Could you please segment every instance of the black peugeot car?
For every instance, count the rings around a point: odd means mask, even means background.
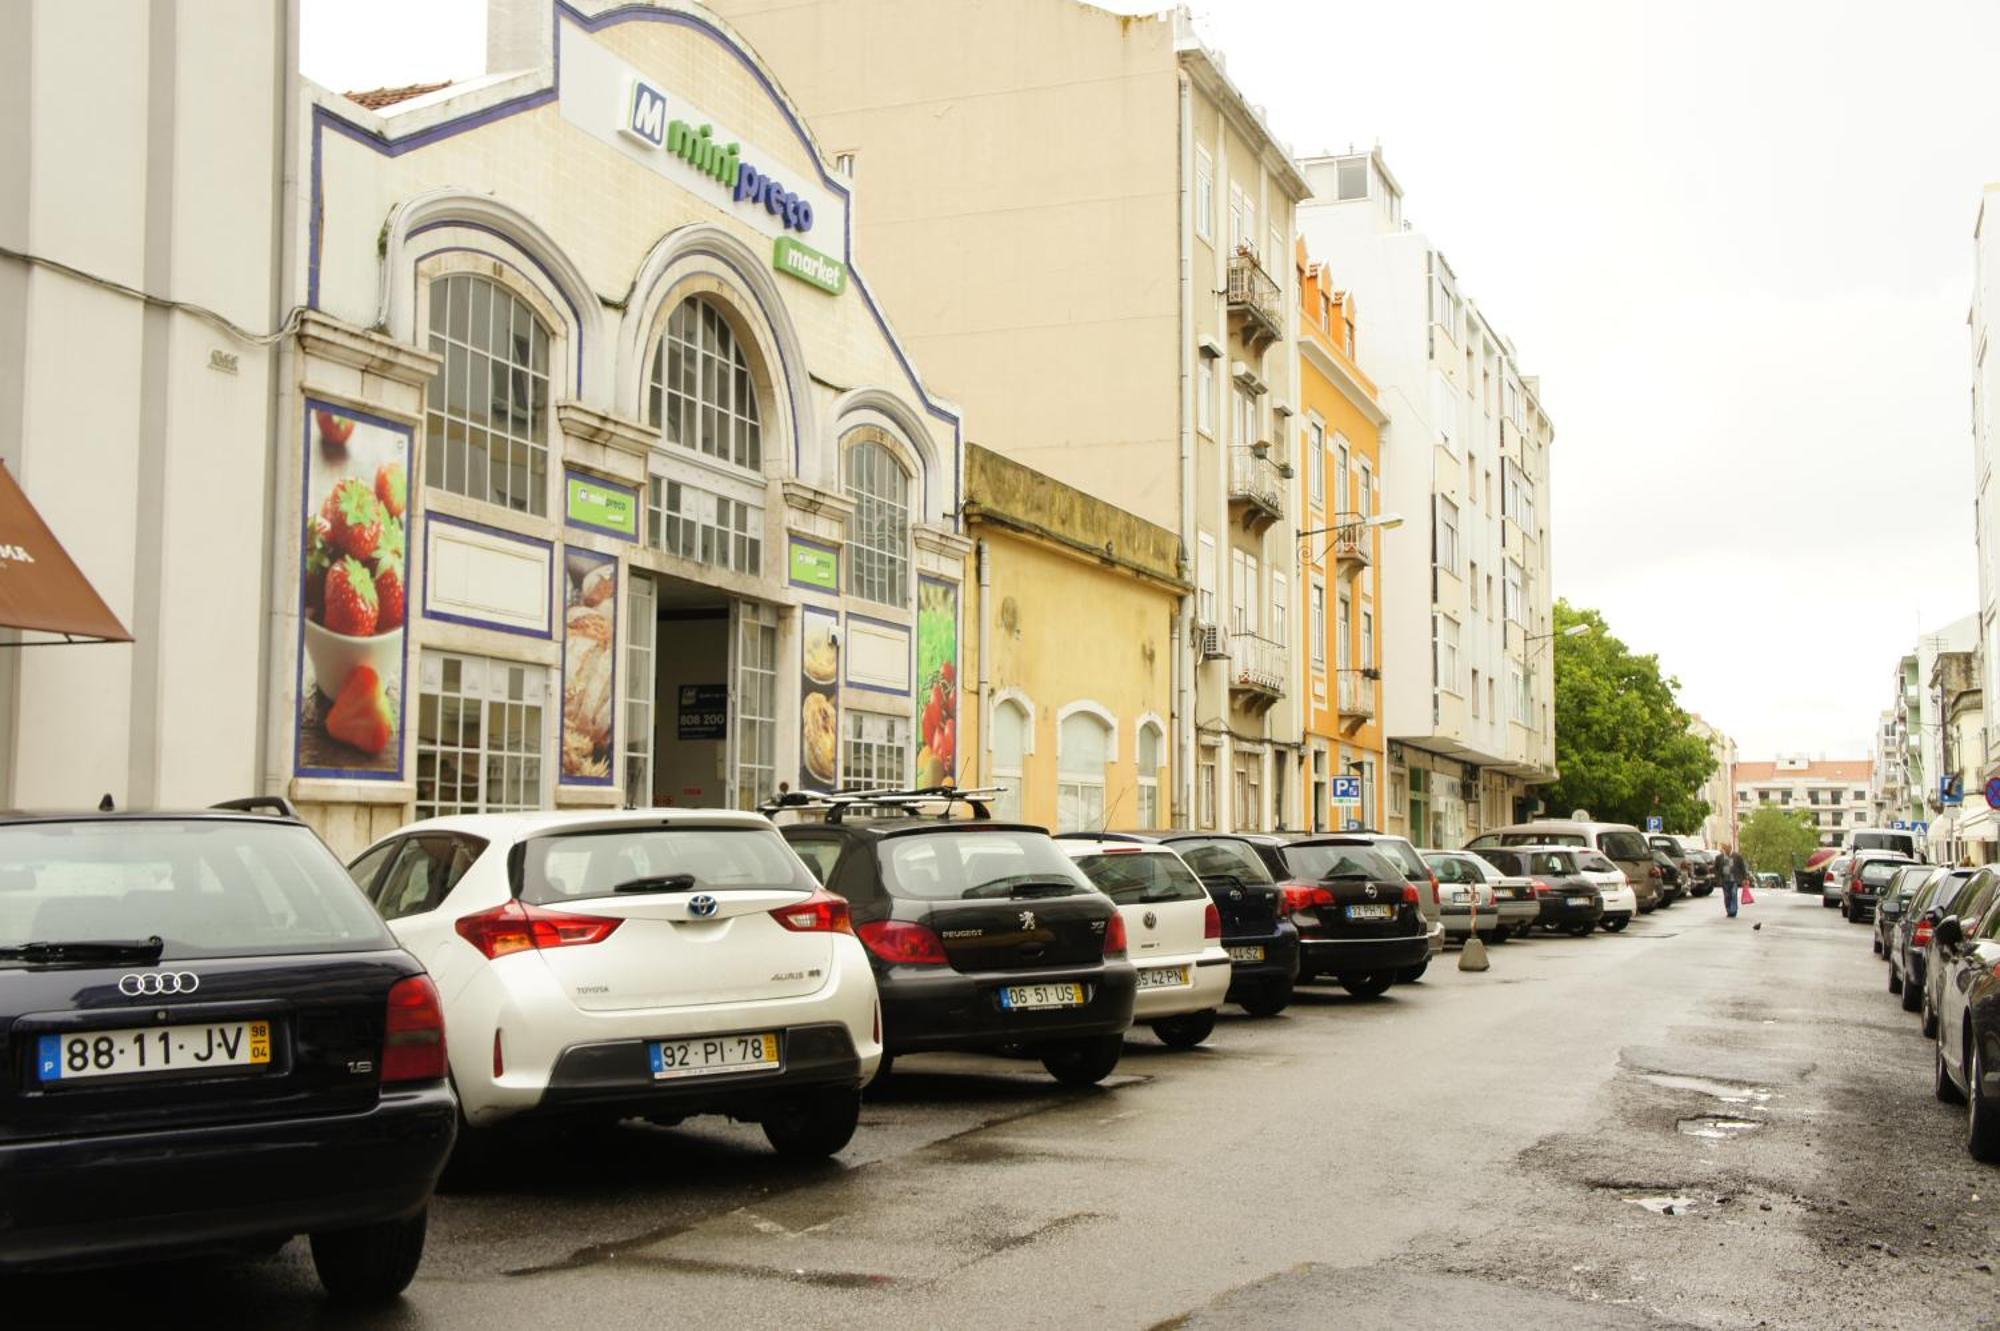
[[[1541,928],[1581,937],[1589,935],[1603,919],[1605,911],[1603,894],[1585,873],[1585,861],[1593,854],[1587,849],[1565,846],[1537,847],[1481,847],[1477,853],[1511,875],[1529,877],[1541,909],[1537,924]]]
[[[1138,974],[1127,958],[1123,921],[1111,902],[1040,827],[991,819],[985,805],[942,790],[864,795],[792,798],[765,806],[774,813],[794,810],[817,819],[781,826],[783,836],[829,890],[848,900],[856,933],[870,954],[882,1006],[884,1055],[878,1082],[898,1055],[935,1051],[1020,1052],[1039,1058],[1052,1076],[1067,1085],[1096,1085],[1115,1070],[1133,1014]]]
[[[1221,916],[1222,942],[1231,957],[1232,978],[1226,999],[1255,1016],[1275,1016],[1290,1004],[1300,967],[1300,930],[1287,914],[1283,893],[1249,835],[1181,831],[1115,832],[1102,839],[1126,838],[1161,841],[1172,846],[1207,889]]]
[[[322,1285],[337,1299],[362,1303],[394,1298],[412,1279],[423,1251],[428,1200],[453,1144],[458,1109],[447,1084],[442,1009],[430,977],[396,942],[329,849],[278,800],[192,814],[9,815],[0,819],[0,1272],[201,1254],[267,1251],[305,1232]]]

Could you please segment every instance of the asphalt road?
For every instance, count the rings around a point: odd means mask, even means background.
[[[1731,922],[1715,898],[1678,904],[1615,936],[1537,939],[1494,947],[1487,973],[1460,973],[1448,952],[1422,981],[1369,1004],[1317,985],[1276,1021],[1227,1016],[1206,1049],[1175,1055],[1137,1033],[1115,1080],[1090,1094],[1059,1090],[1033,1065],[944,1056],[905,1059],[839,1162],[803,1171],[777,1164],[755,1129],[702,1121],[674,1131],[633,1127],[521,1147],[474,1186],[436,1200],[426,1264],[402,1305],[365,1325],[420,1328],[732,1326],[1077,1327],[1968,1327],[2000,1324],[2000,1174],[1964,1154],[1962,1112],[1932,1101],[1930,1045],[1888,994],[1865,933],[1808,897],[1769,893]],[[4,1324],[346,1326],[318,1300],[301,1242],[266,1262],[181,1264],[17,1282],[0,1290]]]

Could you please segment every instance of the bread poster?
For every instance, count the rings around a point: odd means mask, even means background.
[[[838,789],[839,725],[837,694],[840,669],[838,633],[839,617],[836,613],[807,607],[801,611],[802,645],[801,693],[801,765],[799,789],[828,792]]]
[[[618,559],[574,546],[565,551],[561,780],[566,784],[607,785],[613,781],[616,687]]]

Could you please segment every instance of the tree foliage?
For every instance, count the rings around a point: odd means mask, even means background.
[[[1561,777],[1544,797],[1550,813],[1560,817],[1582,808],[1597,819],[1645,826],[1647,817],[1661,817],[1668,832],[1684,834],[1697,832],[1711,808],[1697,793],[1716,765],[1707,743],[1689,731],[1690,717],[1677,703],[1678,680],[1662,676],[1656,656],[1634,654],[1608,630],[1601,613],[1559,601],[1554,608],[1554,636],[1548,645],[1553,654],[1557,766]],[[1590,631],[1568,637],[1564,631],[1585,624]]]
[[[1789,874],[1818,848],[1819,832],[1808,812],[1784,809],[1776,806],[1765,805],[1757,808],[1739,828],[1739,847],[1753,870]]]

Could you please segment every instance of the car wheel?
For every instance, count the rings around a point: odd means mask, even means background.
[[[1115,1070],[1123,1051],[1123,1036],[1114,1034],[1109,1036],[1088,1037],[1067,1041],[1043,1054],[1042,1061],[1045,1068],[1058,1082],[1066,1086],[1082,1088],[1097,1085]]]
[[[1495,945],[1504,939],[1505,935],[1504,930],[1494,929],[1476,931],[1478,939],[1488,946]]]
[[[1601,926],[1606,932],[1617,933],[1623,931],[1629,923],[1629,918],[1619,918],[1601,921]]]
[[[1883,955],[1884,950],[1879,935],[1877,935],[1871,939],[1871,950],[1877,955]]]
[[[1897,978],[1901,988],[1901,1006],[1903,1011],[1913,1013],[1919,1010],[1921,1004],[1922,992],[1913,980],[1904,978],[1898,973]]]
[[[1964,1103],[1965,1097],[1951,1078],[1942,1040],[1936,1040],[1935,1045],[1935,1070],[1934,1091],[1936,1099],[1942,1103],[1954,1105]]]
[[[1359,975],[1345,975],[1337,977],[1341,986],[1356,999],[1371,1000],[1379,997],[1390,988],[1395,979],[1394,974],[1382,973],[1371,973]]]
[[[1982,1093],[1985,1073],[1983,1054],[1969,1029],[1966,1036],[1971,1053],[1969,1068],[1969,1099],[1968,1150],[1975,1159],[1988,1164],[2000,1164],[2000,1110],[1988,1104]]]
[[[334,1301],[352,1305],[384,1304],[396,1298],[409,1285],[421,1261],[426,1236],[427,1210],[419,1209],[413,1216],[348,1229],[311,1233],[310,1250],[319,1282]]]
[[[1217,1015],[1214,1009],[1160,1019],[1152,1024],[1153,1033],[1169,1048],[1184,1049],[1195,1047],[1210,1037],[1216,1024]]]
[[[1253,1017],[1271,1017],[1279,1014],[1288,1006],[1292,998],[1294,985],[1291,981],[1280,978],[1274,978],[1258,984],[1248,990],[1238,1004]]]
[[[822,1160],[837,1153],[851,1141],[859,1119],[861,1099],[859,1087],[820,1087],[776,1096],[762,1117],[762,1128],[769,1143],[780,1157],[797,1160]]]
[[[1650,904],[1641,904],[1639,907],[1639,913],[1643,915],[1653,913],[1657,908],[1657,902]]]
[[[1384,985],[1385,989],[1388,983],[1414,983],[1420,981],[1426,972],[1429,964],[1428,959],[1415,966],[1402,969],[1393,973],[1387,977]],[[1345,987],[1345,980],[1340,981]]]
[[[1294,978],[1294,985],[1309,983],[1318,978],[1318,972],[1302,967]]]
[[[1823,897],[1821,903],[1824,908],[1833,908],[1840,904],[1837,901],[1829,900]]]
[[[1904,990],[1904,985],[1898,971],[1892,962],[1888,968],[1887,989],[1892,994],[1901,994]]]
[[[1927,1038],[1935,1038],[1938,1030],[1938,1017],[1929,1002],[1928,990],[1921,996],[1922,1034]]]
[[[1568,927],[1567,931],[1571,936],[1581,938],[1590,936],[1595,930],[1595,925],[1587,923],[1580,923]]]

